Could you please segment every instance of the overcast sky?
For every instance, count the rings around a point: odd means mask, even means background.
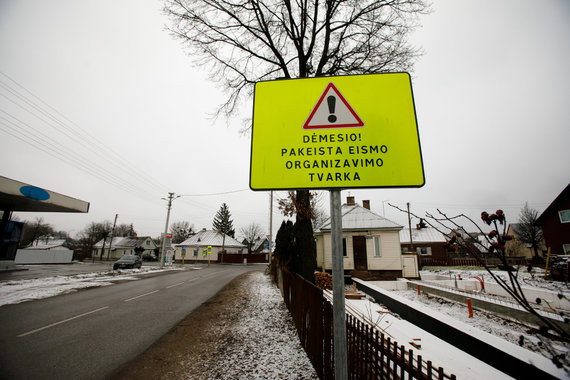
[[[174,201],[170,222],[187,220],[197,228],[211,228],[214,215],[224,201],[228,204],[237,230],[255,221],[268,231],[269,213],[269,193],[248,191],[250,138],[240,134],[241,118],[250,116],[252,103],[244,104],[242,116],[228,122],[208,117],[225,98],[203,69],[196,68],[182,46],[163,29],[168,21],[161,11],[161,1],[119,0],[80,1],[72,0],[0,0],[0,175],[91,202],[89,214],[15,213],[21,221],[41,216],[56,228],[76,234],[90,222],[111,221],[118,214],[118,223],[133,223],[139,235],[158,236],[165,228],[167,192],[186,195]],[[476,217],[484,210],[504,209],[509,220],[516,221],[524,202],[541,212],[570,182],[570,95],[570,3],[566,0],[533,1],[529,0],[434,0],[433,13],[420,19],[423,25],[410,39],[426,53],[417,62],[413,76],[413,88],[427,185],[418,189],[392,189],[350,190],[357,201],[370,200],[372,210],[406,226],[406,215],[387,206],[387,200],[404,208],[408,201],[416,214],[440,209],[451,214],[463,212]],[[282,218],[274,207],[274,235]],[[328,193],[324,194],[322,206],[329,213]],[[342,191],[343,201],[350,191]]]

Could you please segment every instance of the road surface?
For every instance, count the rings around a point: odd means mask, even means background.
[[[190,270],[165,274],[45,299],[0,307],[0,379],[98,379],[105,378],[118,367],[136,357],[201,304],[215,294],[234,278],[241,274],[259,268],[250,266],[227,266],[215,265],[198,270]]]

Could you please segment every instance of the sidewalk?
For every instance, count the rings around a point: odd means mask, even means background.
[[[207,301],[142,354],[116,371],[111,379],[317,379],[315,371],[301,346],[291,318],[278,289],[271,282],[269,276],[260,271],[253,271],[240,276],[231,282],[213,298]]]

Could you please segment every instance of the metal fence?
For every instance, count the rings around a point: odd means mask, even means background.
[[[420,268],[427,266],[482,266],[475,258],[440,258],[426,257],[419,255],[419,264]],[[507,265],[528,265],[527,259],[522,257],[507,257]],[[498,266],[503,264],[498,258],[490,257],[485,259],[486,264],[490,266]]]
[[[412,349],[406,351],[404,347],[382,333],[351,315],[347,314],[346,320],[347,332],[347,360],[349,379],[455,379],[455,375],[447,375],[441,367],[436,368],[430,361],[424,361],[421,355],[415,355]],[[273,263],[271,270],[273,280],[280,286],[285,303],[291,314],[301,342],[320,379],[334,379],[333,314],[332,305],[323,295],[323,291],[299,276],[278,268]]]

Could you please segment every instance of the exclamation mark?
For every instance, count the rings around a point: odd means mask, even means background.
[[[332,123],[336,122],[337,118],[334,114],[335,112],[336,98],[333,96],[331,95],[327,97],[327,101],[330,115],[328,116],[328,120],[331,124]]]

